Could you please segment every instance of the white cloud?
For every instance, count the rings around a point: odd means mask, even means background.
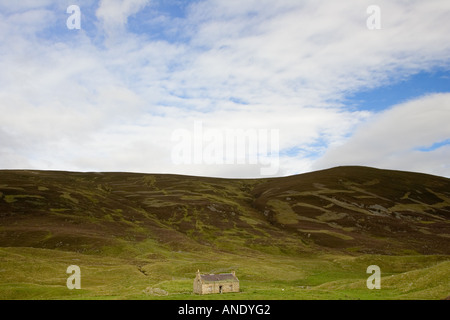
[[[0,10],[10,12],[14,12],[33,9],[45,7],[53,3],[55,3],[55,0],[23,0],[19,1],[11,0],[1,0],[0,3]]]
[[[102,22],[105,32],[110,36],[116,35],[118,33],[123,33],[129,17],[132,15],[137,13],[149,3],[149,0],[101,0],[98,8],[96,12],[97,18]]]
[[[419,151],[420,148],[431,146],[436,143],[444,141],[450,138],[450,128],[447,123],[450,118],[450,94],[446,94],[435,94],[427,96],[395,106],[390,109],[375,115],[360,125],[353,135],[341,145],[330,148],[320,160],[314,164],[314,168],[322,168],[340,165],[365,165],[392,168],[403,170],[418,171],[450,176],[449,167],[450,146],[446,146],[430,151]]]
[[[341,98],[350,92],[391,83],[392,78],[409,76],[417,71],[450,64],[450,44],[448,40],[450,1],[379,1],[382,15],[382,31],[369,31],[366,26],[366,8],[371,2],[338,1],[203,1],[190,4],[185,19],[161,19],[162,28],[178,29],[182,40],[156,40],[152,34],[131,34],[127,27],[128,18],[142,11],[149,2],[140,0],[100,1],[98,9],[80,4],[83,19],[96,14],[99,30],[83,30],[89,24],[82,21],[82,30],[72,32],[56,42],[36,35],[59,14],[68,17],[64,10],[57,14],[48,8],[52,1],[43,1],[39,6],[25,3],[13,13],[0,12],[0,34],[4,39],[0,45],[0,154],[0,167],[14,167],[15,163],[36,168],[51,169],[170,172],[224,176],[254,175],[260,168],[245,166],[176,166],[170,161],[171,133],[180,128],[191,130],[195,121],[201,120],[210,128],[250,128],[279,129],[281,150],[298,150],[282,156],[280,174],[290,174],[333,163],[333,152],[341,163],[358,161],[342,152],[330,150],[316,166],[315,161],[331,146],[347,145],[357,157],[363,156],[355,150],[371,140],[371,155],[385,155],[385,162],[370,162],[371,157],[361,158],[360,162],[401,167],[401,157],[391,157],[397,148],[422,161],[420,170],[434,170],[445,148],[424,154],[400,147],[411,140],[388,141],[389,153],[375,135],[383,134],[382,130],[371,129],[364,135],[360,129],[352,136],[356,126],[365,121],[369,124],[382,116],[344,107]],[[414,138],[429,143],[445,134],[429,127],[447,116],[446,108],[431,113],[421,128],[429,133]],[[376,120],[381,126],[394,127],[388,119],[407,115],[409,109],[419,111],[422,104],[432,105],[424,99],[387,112],[386,120]],[[102,37],[97,31],[106,32],[107,42],[98,43]],[[448,174],[448,168],[439,171]]]

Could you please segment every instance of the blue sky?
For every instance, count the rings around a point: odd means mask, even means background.
[[[421,71],[404,79],[397,79],[387,84],[377,88],[371,89],[363,89],[347,97],[345,103],[349,106],[354,106],[355,108],[378,112],[398,104],[406,102],[410,100],[416,99],[422,96],[435,93],[446,93],[450,92],[450,70],[443,68],[430,71]]]
[[[424,152],[428,152],[436,150],[444,146],[446,146],[450,145],[450,139],[446,139],[446,140],[441,141],[431,144],[433,145],[425,146],[417,148],[417,150]]]
[[[447,122],[450,117],[450,2],[443,0],[379,1],[381,29],[369,30],[365,22],[369,17],[366,10],[373,1],[285,0],[200,0],[194,1],[172,0],[41,0],[27,1],[0,0],[0,114],[0,169],[22,168],[85,171],[124,171],[186,174],[225,177],[259,177],[271,155],[259,152],[260,162],[256,164],[174,163],[174,150],[191,140],[190,151],[195,152],[195,124],[202,123],[205,134],[201,152],[217,151],[226,132],[278,132],[276,169],[273,176],[288,175],[342,165],[364,165],[390,169],[398,169],[450,176],[450,127]],[[67,6],[77,4],[81,11],[81,30],[69,30],[66,26]],[[175,133],[184,132],[184,139],[174,140]]]

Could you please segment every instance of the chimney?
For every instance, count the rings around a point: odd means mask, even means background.
[[[235,275],[235,271],[234,270],[231,272],[234,277]]]

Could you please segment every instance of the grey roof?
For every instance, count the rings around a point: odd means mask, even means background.
[[[200,276],[202,281],[209,282],[218,282],[223,281],[230,282],[239,281],[236,276],[231,273],[226,273],[224,274],[201,274]]]

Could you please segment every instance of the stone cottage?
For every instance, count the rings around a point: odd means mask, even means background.
[[[197,271],[193,286],[194,293],[199,294],[227,293],[228,292],[239,292],[239,281],[234,272],[221,274],[200,274],[200,271]]]

